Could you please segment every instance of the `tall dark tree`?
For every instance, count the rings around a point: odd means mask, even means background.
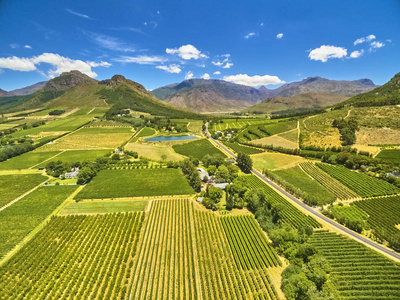
[[[250,173],[251,172],[253,163],[251,158],[250,155],[243,153],[238,153],[237,159],[237,163],[240,168],[246,173]]]

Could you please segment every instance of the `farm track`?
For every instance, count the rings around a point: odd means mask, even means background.
[[[396,261],[400,262],[400,254],[399,254],[392,250],[374,242],[366,237],[360,235],[349,229],[326,217],[317,211],[307,205],[284,190],[274,183],[269,180],[265,177],[259,172],[254,169],[253,168],[252,172],[268,185],[281,194],[282,194],[293,203],[298,206],[305,210],[323,224],[333,228],[342,234],[348,236],[354,240],[358,241]],[[225,151],[233,158],[236,159],[235,155],[225,147],[217,141],[212,138],[208,131],[208,124],[206,124],[206,131],[208,138]]]

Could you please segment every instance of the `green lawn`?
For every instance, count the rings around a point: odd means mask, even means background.
[[[110,155],[113,150],[111,149],[106,149],[102,150],[76,150],[66,151],[55,157],[50,160],[49,160],[38,166],[39,167],[43,167],[48,163],[51,161],[55,161],[72,162],[94,161],[96,158],[105,156],[106,154]]]
[[[37,174],[33,174],[31,175],[0,175],[0,207],[2,207],[16,198],[27,192],[47,179],[45,176]]]
[[[193,194],[194,192],[179,169],[168,169],[164,168],[162,169],[143,169],[121,170],[102,170],[97,175],[74,199],[96,199],[113,198],[130,197],[151,196]]]
[[[77,187],[75,186],[53,186],[49,187],[41,187],[4,210],[0,212],[0,257],[2,257],[15,246],[30,232],[37,226],[57,208]]]
[[[226,157],[226,155],[218,149],[211,144],[207,139],[201,139],[195,141],[182,144],[172,145],[173,149],[178,153],[184,155],[188,157],[192,157],[200,160],[206,155],[208,154],[214,156],[218,156],[224,158]]]
[[[12,158],[0,163],[0,170],[9,170],[26,169],[38,164],[42,162],[47,159],[48,159],[57,154],[61,152],[59,151],[52,151],[48,152],[31,152],[25,153],[19,156]]]
[[[59,215],[87,214],[115,213],[120,212],[129,212],[144,211],[148,201],[123,201],[113,200],[109,201],[103,200],[105,201],[92,201],[78,202],[70,203],[63,208],[59,213]]]
[[[302,191],[306,193],[308,202],[313,204],[322,205],[332,203],[336,200],[336,196],[330,192],[328,190],[315,180],[309,177],[298,165],[292,168],[275,171],[273,173],[277,175],[282,179],[291,185]]]

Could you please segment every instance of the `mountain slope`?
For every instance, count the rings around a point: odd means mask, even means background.
[[[13,90],[8,92],[4,90],[0,89],[0,97],[6,97],[23,96],[32,94],[38,90],[42,88],[46,85],[46,81],[42,81],[44,82],[39,82],[35,84],[22,88]]]
[[[358,106],[370,106],[393,105],[400,104],[400,73],[397,73],[389,82],[368,92],[361,94],[355,96],[337,106],[349,105]]]
[[[281,98],[275,98],[270,101],[270,105],[262,105],[269,110],[265,112],[298,108],[306,108],[321,107],[335,104],[345,100],[353,96],[370,90],[377,87],[370,79],[363,79],[352,81],[341,81],[331,80],[319,77],[310,77],[301,81],[285,84],[278,88],[273,90],[262,86],[257,89],[248,86],[240,85],[220,80],[214,80],[192,79],[170,85],[153,90],[153,94],[162,100],[176,105],[182,107],[191,109],[195,111],[206,112],[215,111],[219,112],[226,111],[236,111],[254,105],[265,99],[277,96]],[[302,95],[286,100],[282,99],[283,96],[289,98],[297,95]],[[304,103],[297,103],[300,101],[304,101]]]

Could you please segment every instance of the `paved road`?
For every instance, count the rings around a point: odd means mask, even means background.
[[[306,210],[320,222],[324,222],[334,227],[340,231],[347,234],[357,241],[362,242],[368,245],[375,250],[380,251],[385,253],[396,260],[400,261],[400,254],[399,254],[380,245],[365,237],[360,235],[345,227],[341,225],[329,218],[323,215],[314,209],[293,196],[277,185],[268,179],[259,172],[253,168],[252,172],[267,184],[276,190],[277,190],[283,194],[292,201],[296,203],[302,207]],[[208,137],[215,143],[229,154],[232,158],[236,158],[236,155],[222,144],[216,140],[211,137],[209,133],[207,124],[207,128],[206,132]]]

